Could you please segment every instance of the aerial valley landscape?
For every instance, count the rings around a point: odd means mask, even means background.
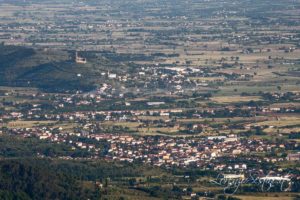
[[[300,0],[294,0],[0,0],[0,200],[153,200],[166,199],[191,200],[300,200]]]

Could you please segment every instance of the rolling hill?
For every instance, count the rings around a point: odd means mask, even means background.
[[[15,46],[10,46],[0,45],[0,86],[7,86],[30,87],[36,87],[46,91],[57,92],[62,92],[76,90],[89,91],[96,87],[96,85],[102,82],[104,77],[101,77],[101,72],[104,72],[116,70],[116,66],[122,66],[118,68],[119,71],[126,70],[126,65],[120,64],[102,56],[99,52],[85,52],[81,53],[88,60],[88,64],[77,64],[74,60],[75,51],[71,51],[54,49],[36,49],[27,47]]]

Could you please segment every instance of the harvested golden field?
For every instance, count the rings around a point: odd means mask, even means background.
[[[300,117],[282,117],[278,118],[278,120],[270,120],[256,123],[253,125],[263,126],[267,126],[282,127],[287,126],[300,125]]]
[[[296,128],[281,128],[280,127],[279,132],[283,134],[288,134],[293,133],[300,132],[300,126]],[[267,128],[263,130],[268,133],[272,133],[277,132],[277,129],[275,128]]]
[[[56,121],[29,121],[17,120],[19,121],[14,121],[10,122],[7,124],[8,128],[30,128],[38,126],[42,126],[56,123]]]
[[[140,128],[138,129],[139,133],[148,135],[151,134],[149,135],[156,133],[164,133],[173,134],[179,131],[179,129],[177,128],[172,128],[174,127],[168,128],[164,127],[160,128],[156,127],[151,127],[149,128]]]
[[[109,121],[110,122],[106,122],[102,123],[102,125],[107,126],[119,126],[131,128],[136,128],[142,123],[134,122],[116,122],[116,123]]]
[[[218,103],[230,103],[241,102],[258,101],[262,100],[261,97],[257,96],[241,96],[238,95],[234,96],[224,96],[212,97],[211,100]]]
[[[169,116],[139,116],[138,119],[143,120],[148,120],[152,121],[159,120],[169,120]]]
[[[224,77],[191,77],[190,79],[192,80],[209,82],[212,81],[223,81],[224,79]]]
[[[254,196],[245,196],[239,195],[241,196],[234,196],[243,200],[279,200],[277,199],[284,200],[292,200],[295,198],[291,197],[281,196],[277,197],[273,196],[271,197],[252,195]]]

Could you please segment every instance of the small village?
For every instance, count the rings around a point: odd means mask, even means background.
[[[190,200],[300,200],[300,178],[300,2],[295,0],[114,0],[0,0],[0,199],[15,200],[21,199],[112,200],[163,200],[167,199]]]
[[[144,101],[143,110],[131,109],[133,102],[123,100],[122,109],[95,111],[82,111],[67,109],[74,107],[80,108],[84,106],[88,106],[99,105],[104,102],[124,98],[119,96],[113,96],[103,87],[93,93],[70,95],[55,95],[43,93],[34,93],[30,95],[18,94],[18,97],[39,99],[41,101],[33,104],[23,103],[10,104],[20,110],[12,112],[6,111],[1,114],[1,122],[8,125],[2,127],[1,133],[24,138],[35,138],[41,141],[45,141],[55,144],[64,144],[68,150],[63,155],[46,152],[37,152],[36,156],[67,160],[104,160],[111,162],[143,163],[148,165],[170,169],[176,167],[184,169],[189,168],[195,168],[215,171],[225,175],[259,173],[261,177],[271,172],[277,177],[283,177],[287,173],[285,168],[280,166],[287,162],[294,163],[300,162],[300,146],[298,142],[292,139],[299,137],[299,133],[290,133],[287,138],[284,132],[273,140],[269,138],[265,130],[276,130],[276,124],[281,115],[299,113],[299,108],[292,105],[284,107],[248,105],[240,106],[218,106],[203,108],[163,108],[173,102]],[[262,94],[268,98],[278,99],[283,98],[298,98],[298,94],[273,93],[275,94]],[[271,119],[275,121],[275,125],[258,125],[259,121],[263,122]],[[52,105],[41,104],[42,100],[52,97]],[[156,133],[145,134],[154,127],[158,128]],[[227,120],[218,124],[222,114]],[[239,127],[240,132],[230,131],[231,129]],[[17,95],[9,92],[4,94],[8,96]],[[240,124],[236,124],[235,118],[239,118]],[[291,177],[297,178],[297,174],[290,174]],[[230,124],[231,120],[235,122],[235,126]],[[47,113],[48,106],[52,111]]]

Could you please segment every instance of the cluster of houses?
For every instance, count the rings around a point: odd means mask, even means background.
[[[180,137],[154,136],[135,136],[123,134],[100,134],[92,133],[84,130],[91,125],[87,125],[79,132],[72,132],[64,130],[62,127],[52,128],[44,126],[29,128],[11,128],[8,133],[25,137],[36,137],[42,140],[48,140],[57,143],[65,143],[72,146],[73,150],[77,149],[93,151],[97,157],[104,149],[102,149],[94,143],[87,143],[83,138],[93,139],[95,141],[103,141],[109,144],[105,158],[115,160],[132,162],[137,161],[141,161],[153,165],[160,166],[164,165],[170,167],[174,165],[183,167],[187,167],[191,165],[201,167],[209,167],[215,170],[247,170],[247,162],[236,163],[229,165],[222,159],[228,157],[234,158],[241,157],[247,159],[254,159],[256,163],[263,162],[276,163],[286,161],[300,161],[299,147],[298,143],[291,141],[283,143],[259,139],[250,139],[240,138],[235,135],[200,137],[193,136],[184,138]],[[284,156],[275,154],[271,156],[265,157],[254,156],[263,153],[270,153],[276,151],[292,152]]]
[[[173,165],[184,167],[191,165],[201,167],[212,167],[213,163],[217,163],[212,169],[219,170],[247,170],[247,163],[237,163],[229,165],[224,162],[224,164],[220,164],[223,157],[231,157],[233,158],[241,156],[245,158],[253,159],[257,162],[274,162],[274,161],[278,162],[287,160],[299,160],[299,154],[290,154],[286,157],[277,157],[259,158],[251,155],[270,152],[275,149],[297,149],[297,143],[283,144],[270,143],[270,142],[262,140],[241,140],[234,135],[202,138],[175,138],[161,137],[158,139],[154,137],[140,137],[136,138],[131,136],[96,135],[94,136],[97,140],[106,139],[110,144],[107,157],[111,159],[116,160],[132,162],[138,160],[158,166],[164,165],[169,167]]]

